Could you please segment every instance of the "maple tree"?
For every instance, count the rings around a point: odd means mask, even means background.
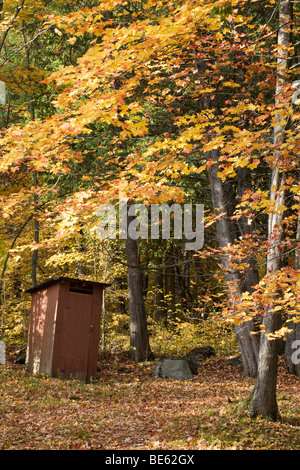
[[[292,4],[290,0],[282,0],[280,3],[279,18],[277,70],[275,93],[275,107],[280,106],[280,110],[276,109],[277,114],[274,129],[274,154],[273,161],[270,165],[272,169],[270,187],[269,201],[275,203],[268,217],[268,240],[269,244],[267,257],[266,272],[267,276],[279,270],[281,265],[279,248],[281,236],[279,232],[281,231],[285,198],[286,165],[283,158],[287,158],[289,167],[290,155],[281,156],[284,151],[280,148],[284,140],[285,124],[280,111],[283,103],[287,108],[288,103],[287,99],[282,93],[287,81],[286,73],[288,69],[289,49],[292,44],[291,38],[292,18]],[[276,400],[277,352],[277,346],[276,342],[268,339],[265,335],[274,333],[279,329],[281,320],[279,312],[275,312],[272,300],[265,310],[263,322],[266,334],[261,337],[260,356],[257,381],[253,394],[253,415],[264,414],[276,420],[278,416],[278,412]]]
[[[117,201],[120,194],[126,195],[130,201],[142,201],[147,204],[173,201],[182,202],[195,195],[185,187],[192,177],[210,187],[211,202],[207,204],[206,225],[208,230],[215,223],[218,247],[206,241],[206,249],[199,253],[198,262],[219,256],[220,266],[213,264],[213,270],[223,273],[223,284],[228,296],[228,302],[222,297],[224,315],[235,327],[246,375],[257,376],[252,412],[277,418],[276,389],[277,340],[283,316],[288,314],[296,329],[299,313],[297,309],[299,277],[299,266],[293,266],[298,247],[299,187],[298,156],[299,146],[299,115],[295,93],[299,65],[291,31],[296,34],[299,28],[297,5],[292,16],[291,2],[281,0],[279,11],[273,0],[261,6],[255,1],[166,2],[162,1],[134,2],[106,0],[81,9],[75,1],[72,12],[45,12],[43,29],[57,37],[63,36],[74,54],[78,44],[78,55],[49,76],[44,70],[41,75],[46,92],[56,96],[46,115],[41,111],[27,123],[7,126],[1,140],[1,173],[10,180],[8,194],[3,194],[3,213],[8,218],[25,210],[27,219],[20,217],[20,226],[38,213],[48,225],[42,240],[36,236],[34,246],[27,239],[25,245],[35,248],[62,246],[68,241],[81,239],[83,227],[96,225],[99,205],[108,201]],[[141,324],[136,341],[131,342],[138,360],[146,359],[149,354],[139,250],[144,246],[127,240],[128,285],[130,289],[132,325]],[[31,185],[29,189],[13,187],[19,179]],[[44,201],[35,205],[37,213],[33,216],[30,202]],[[290,337],[285,324],[281,332]]]

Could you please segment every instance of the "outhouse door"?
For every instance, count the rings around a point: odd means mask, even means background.
[[[89,380],[89,374],[93,375],[94,366],[90,363],[95,363],[95,341],[98,337],[95,326],[98,323],[95,317],[95,309],[93,291],[93,284],[84,290],[82,288],[74,287],[71,282],[68,289],[65,290],[63,311],[62,319],[60,325],[59,352],[54,361],[56,366],[55,375],[67,376],[75,378],[79,380]]]

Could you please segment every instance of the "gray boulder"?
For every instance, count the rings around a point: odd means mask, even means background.
[[[176,380],[188,380],[192,378],[193,374],[186,360],[184,359],[161,359],[157,361],[154,367],[153,375],[160,378],[164,378]]]

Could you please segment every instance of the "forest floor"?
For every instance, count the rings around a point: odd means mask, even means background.
[[[76,449],[107,450],[300,450],[299,378],[287,373],[281,363],[279,370],[277,395],[281,418],[280,422],[272,422],[262,419],[252,419],[246,410],[235,411],[236,404],[249,396],[254,384],[254,379],[243,378],[241,367],[225,366],[226,357],[213,357],[200,364],[198,374],[188,381],[177,381],[152,377],[153,363],[134,364],[125,353],[102,355],[99,359],[99,375],[94,382],[87,384],[74,380],[62,380],[42,375],[34,376],[26,372],[24,366],[8,361],[6,366],[0,366],[0,450],[65,450]]]

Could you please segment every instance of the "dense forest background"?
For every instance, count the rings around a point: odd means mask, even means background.
[[[210,344],[221,354],[241,354],[246,376],[258,377],[258,385],[275,375],[278,347],[285,356],[288,369],[299,376],[299,365],[291,361],[293,342],[299,338],[299,238],[300,234],[299,191],[299,4],[288,1],[153,1],[82,1],[13,0],[1,3],[0,79],[6,84],[6,101],[0,108],[1,141],[0,184],[0,249],[1,261],[0,296],[1,302],[0,335],[4,341],[22,343],[27,339],[30,304],[27,289],[53,277],[66,276],[111,283],[105,294],[100,349],[132,349],[136,362],[147,360],[151,354],[182,354],[194,346]],[[118,203],[120,194],[125,194],[129,201],[147,204],[178,203],[205,204],[205,239],[203,248],[197,252],[185,250],[185,240],[173,239],[127,241],[118,239],[101,240],[97,235],[98,211],[102,203]],[[253,413],[265,411],[267,406],[257,398]],[[277,407],[272,403],[266,414],[277,416]],[[132,329],[138,318],[139,329],[134,339]]]
[[[24,294],[27,289],[53,277],[64,275],[113,283],[106,291],[106,308],[103,323],[103,347],[110,347],[111,342],[125,344],[129,341],[128,329],[129,325],[125,241],[99,240],[82,216],[90,217],[82,201],[89,198],[89,191],[101,188],[103,174],[110,179],[116,167],[114,151],[111,141],[117,138],[119,130],[95,122],[91,133],[72,137],[72,149],[82,156],[79,161],[64,161],[64,168],[42,170],[47,158],[41,157],[34,165],[17,162],[11,167],[2,153],[2,179],[1,196],[2,218],[1,241],[2,266],[1,287],[1,325],[3,338],[26,341],[31,296]],[[89,49],[95,33],[84,30],[81,34],[74,28],[74,37],[68,30],[47,25],[47,15],[65,15],[66,21],[72,21],[73,16],[83,7],[82,2],[28,2],[21,5],[16,2],[4,3],[2,36],[13,22],[2,48],[1,80],[6,84],[6,104],[1,106],[1,123],[3,132],[17,124],[31,125],[33,121],[44,120],[55,112],[54,101],[61,88],[42,82],[54,71],[62,67],[74,66]],[[219,315],[226,298],[217,259],[214,253],[209,257],[195,258],[194,253],[184,250],[185,240],[164,240],[140,241],[141,264],[144,268],[144,289],[146,309],[153,335],[164,349],[176,331],[181,332],[194,344],[198,341],[193,336],[199,326],[202,332],[202,320],[208,320],[207,335],[212,327],[224,331],[212,318]],[[122,162],[133,149],[145,149],[148,141],[153,142],[168,129],[171,135],[175,129],[171,110],[167,110],[163,102],[165,87],[164,83],[150,99],[154,102],[148,112],[151,123],[150,134],[125,139],[116,146]],[[167,171],[171,198],[178,186],[190,202],[207,204],[206,211],[211,210],[209,182],[205,176],[194,174],[183,175],[179,182],[180,162],[177,170],[172,163]],[[107,15],[110,23],[117,25],[121,21],[129,25],[132,19],[148,12],[143,2],[132,2],[131,7],[126,3]],[[216,235],[213,227],[208,227],[204,235],[211,245],[217,247]],[[81,196],[77,202],[78,214],[72,206],[68,211],[66,203],[73,204],[71,197]],[[183,113],[193,102],[188,96],[181,105]],[[57,216],[61,207],[65,212],[60,228]],[[94,193],[90,208],[95,206]],[[149,189],[145,184],[145,198]],[[216,335],[212,330],[211,339]]]

